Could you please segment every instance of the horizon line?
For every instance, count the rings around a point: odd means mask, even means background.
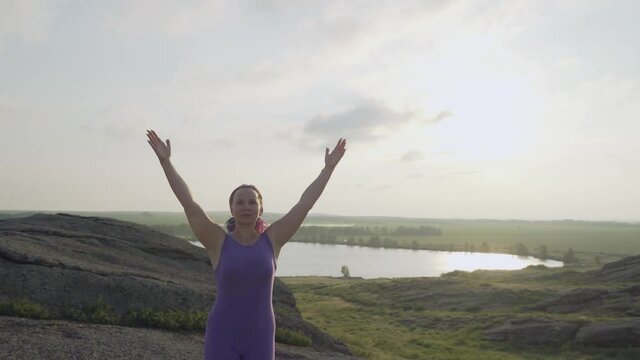
[[[532,218],[527,219],[521,218],[500,218],[478,217],[417,217],[386,215],[345,215],[325,213],[309,213],[308,216],[321,216],[351,218],[383,218],[406,219],[418,220],[422,219],[429,220],[452,220],[475,221],[511,221],[534,222],[567,222],[571,221],[580,222],[609,223],[640,223],[640,219],[590,219],[568,218],[546,218],[548,219]],[[0,209],[0,213],[168,213],[183,214],[183,211],[175,210],[81,210],[10,210]],[[230,213],[226,210],[205,210],[206,213]],[[265,214],[274,215],[282,215],[286,213],[282,212],[265,212]]]

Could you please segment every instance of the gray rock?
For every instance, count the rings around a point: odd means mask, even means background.
[[[0,316],[0,359],[7,360],[40,359],[75,359],[79,360],[122,359],[152,359],[163,360],[186,359],[202,360],[203,356],[203,334],[188,332],[173,332],[155,329],[133,328],[107,325],[87,324],[58,320],[39,320]],[[276,359],[315,360],[359,360],[354,357],[340,353],[316,351],[312,349],[280,344],[276,344]]]
[[[613,323],[595,323],[587,325],[581,328],[576,335],[576,342],[586,345],[601,347],[633,347],[640,346],[640,318],[632,321]]]
[[[588,289],[574,289],[558,297],[543,301],[526,308],[530,310],[564,313],[576,312],[585,308],[602,305],[603,297],[607,295],[608,291],[604,289]]]
[[[547,319],[538,319],[533,318],[529,319],[524,319],[512,320],[504,325],[486,330],[484,333],[484,340],[507,342],[514,345],[559,345],[573,339],[579,328],[579,324],[565,322]]]
[[[624,293],[634,296],[640,296],[640,284],[638,285],[631,286],[620,290],[618,291]]]
[[[623,258],[623,259],[614,262],[606,264],[599,270],[593,271],[586,274],[593,279],[603,281],[640,281],[640,255]]]
[[[141,225],[105,218],[75,216],[62,214],[52,215],[38,214],[23,218],[0,219],[0,301],[24,298],[45,306],[60,316],[72,309],[94,304],[99,300],[112,308],[119,316],[130,310],[143,309],[197,311],[209,311],[215,299],[215,280],[209,259],[204,249],[196,247],[183,240],[155,231]],[[349,349],[342,343],[330,337],[302,319],[293,295],[283,282],[276,278],[273,297],[277,325],[302,332],[313,340],[312,346],[319,351],[329,351],[350,354]]]

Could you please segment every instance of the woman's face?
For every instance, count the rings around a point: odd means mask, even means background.
[[[249,188],[240,188],[234,194],[231,205],[231,213],[237,224],[255,224],[258,217],[262,215],[262,207],[257,192]]]

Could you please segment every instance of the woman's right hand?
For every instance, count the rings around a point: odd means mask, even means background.
[[[158,136],[154,130],[147,130],[148,142],[158,157],[159,161],[165,161],[170,159],[171,153],[171,147],[169,139],[166,140],[166,145]]]

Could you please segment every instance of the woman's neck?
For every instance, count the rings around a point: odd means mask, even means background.
[[[236,240],[244,242],[249,242],[255,240],[259,233],[254,227],[246,225],[244,226],[237,224],[236,223],[236,227],[233,232],[233,235]]]

